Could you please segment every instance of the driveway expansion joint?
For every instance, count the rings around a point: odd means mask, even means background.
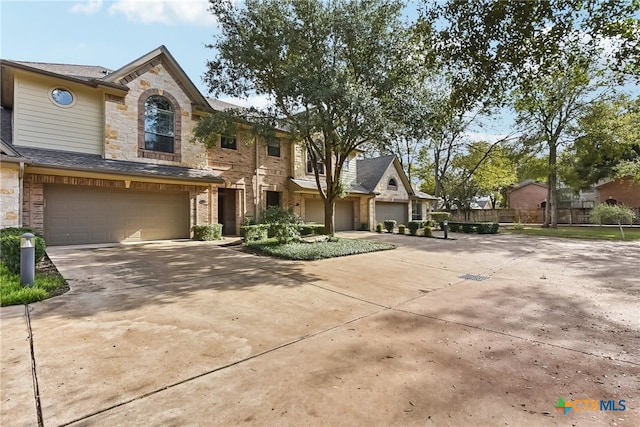
[[[40,395],[37,375],[36,362],[34,348],[33,336],[30,319],[29,306],[25,304],[25,319],[27,328],[29,345],[30,349],[30,354],[32,377],[33,386],[35,403],[35,407],[37,416],[38,426],[44,427]]]

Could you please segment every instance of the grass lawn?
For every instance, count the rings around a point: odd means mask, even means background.
[[[622,240],[619,228],[610,226],[605,227],[595,226],[560,226],[556,229],[548,228],[546,229],[539,226],[527,226],[522,230],[516,230],[512,228],[500,228],[500,233],[519,234],[538,236],[563,237],[570,238],[602,240]],[[640,241],[640,227],[624,227],[625,241]]]
[[[280,244],[274,239],[246,243],[248,248],[258,252],[275,257],[293,260],[317,260],[356,254],[366,253],[384,250],[394,249],[397,247],[391,244],[366,240],[354,239],[335,238],[328,241],[311,243],[293,242],[284,244]]]
[[[37,268],[33,287],[23,287],[20,282],[20,275],[10,274],[2,262],[0,262],[0,305],[5,306],[23,304],[28,304],[34,302],[43,300],[63,293],[68,290],[68,286],[65,280],[59,273],[45,272],[38,272]]]

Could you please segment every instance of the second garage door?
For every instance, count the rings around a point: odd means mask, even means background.
[[[341,200],[335,203],[335,227],[336,231],[354,230],[354,222],[353,201]],[[313,222],[321,224],[324,224],[324,205],[322,200],[318,199],[305,199],[305,222]]]
[[[46,244],[55,245],[82,244],[185,238],[189,238],[189,197],[187,192],[150,192],[130,190],[110,190],[91,187],[60,185],[46,185],[44,189],[45,204],[44,227]]]
[[[382,223],[386,220],[395,220],[399,226],[401,224],[407,225],[408,210],[407,203],[377,202],[376,202],[375,206],[376,218],[376,223]]]

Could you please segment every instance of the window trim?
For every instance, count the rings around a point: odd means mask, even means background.
[[[276,191],[266,190],[265,193],[265,207],[267,208],[273,206],[282,207],[282,192],[280,191]],[[274,195],[273,194],[277,195],[278,199],[278,204],[276,205],[269,204],[269,196],[270,194]]]
[[[178,162],[182,161],[181,152],[181,143],[182,125],[181,120],[182,114],[180,106],[176,99],[168,92],[157,89],[148,89],[142,93],[138,99],[138,157],[159,160]],[[173,107],[174,119],[174,140],[173,153],[157,151],[146,149],[145,140],[145,120],[146,116],[145,111],[145,105],[148,99],[155,95],[163,97],[169,101]]]
[[[49,89],[48,93],[48,97],[51,102],[57,107],[62,108],[71,108],[75,106],[77,101],[77,97],[75,93],[68,88],[64,86],[54,86]],[[71,97],[71,102],[68,104],[64,104],[60,103],[55,99],[53,93],[57,90],[61,90],[67,92]]]
[[[237,149],[237,136],[231,135],[225,134],[227,135],[221,135],[220,138],[220,147],[226,149],[238,150]],[[233,140],[233,144],[224,144],[223,141],[227,141],[228,140]]]
[[[281,142],[280,138],[272,137],[274,138],[269,138],[267,141],[267,155],[270,157],[275,157],[280,158],[281,156]],[[277,147],[277,154],[273,154],[269,151],[272,149],[276,149]],[[273,145],[276,144],[278,145]]]

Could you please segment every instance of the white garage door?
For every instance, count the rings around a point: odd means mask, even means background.
[[[336,231],[354,230],[354,223],[353,202],[351,201],[339,200],[335,205],[335,227]],[[305,222],[314,222],[320,224],[324,224],[324,205],[322,200],[318,199],[305,199]]]
[[[87,187],[59,185],[46,185],[44,189],[45,203],[45,215],[44,219],[45,237],[47,244],[56,245],[99,243],[184,238],[189,238],[189,197],[187,192],[150,192],[131,190],[116,190]]]
[[[376,202],[375,206],[376,218],[376,223],[382,223],[386,220],[395,220],[399,226],[401,224],[407,225],[408,209],[408,205],[405,203]]]

